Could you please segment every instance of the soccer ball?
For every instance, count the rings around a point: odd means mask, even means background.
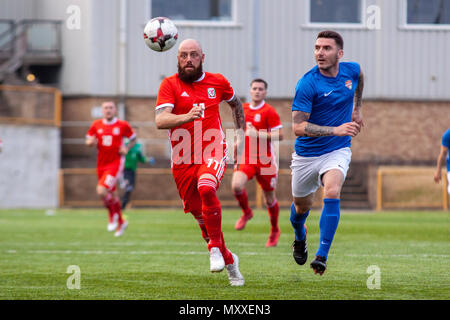
[[[173,47],[177,41],[178,37],[178,32],[176,27],[173,22],[169,19],[165,17],[157,17],[150,20],[146,25],[144,29],[144,40],[147,46],[151,49],[159,52],[166,51]]]

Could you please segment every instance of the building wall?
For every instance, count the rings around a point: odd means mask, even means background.
[[[324,29],[334,29],[341,33],[345,41],[343,61],[356,61],[360,63],[366,76],[365,97],[370,99],[423,100],[449,100],[450,91],[446,90],[446,84],[450,82],[449,61],[443,57],[450,47],[450,29],[422,30],[408,29],[403,26],[402,15],[404,8],[404,1],[376,0],[361,1],[366,9],[373,4],[380,8],[381,28],[373,30],[367,28],[368,13],[363,18],[363,25],[358,27],[340,26],[310,26],[307,20],[308,0],[286,0],[282,1],[260,0],[258,1],[236,1],[237,9],[237,20],[235,26],[215,27],[182,25],[178,27],[181,40],[191,37],[199,39],[202,43],[206,54],[206,70],[223,73],[243,96],[247,95],[248,82],[254,75],[267,79],[270,86],[270,96],[274,98],[288,98],[293,96],[296,83],[301,76],[315,65],[313,54],[313,47],[317,33]],[[175,49],[164,53],[152,52],[143,46],[137,21],[148,19],[148,1],[137,1],[130,4],[133,8],[129,13],[130,25],[129,34],[129,91],[130,95],[151,96],[156,95],[161,78],[176,71]]]
[[[3,143],[3,149],[0,155],[0,208],[54,208],[58,206],[58,173],[60,166],[60,147],[61,145],[59,128],[38,126],[19,126],[3,124],[0,127],[0,133]]]
[[[34,13],[36,9],[36,1],[28,0],[0,0],[0,8],[1,6],[0,15],[0,19],[8,19],[17,20],[26,19],[30,19],[34,17]]]
[[[441,137],[450,124],[450,102],[409,102],[364,100],[363,105],[363,113],[365,125],[361,132],[352,142],[353,162],[367,162],[383,164],[423,164],[434,165],[439,152]],[[92,157],[96,153],[83,145],[85,135],[91,123],[94,119],[91,112],[92,108],[101,104],[102,99],[98,98],[65,98],[63,105],[62,133],[63,141],[63,156],[71,157],[75,156]],[[138,137],[145,147],[147,154],[154,156],[169,165],[170,153],[170,147],[167,130],[158,130],[154,123],[154,114],[155,100],[151,98],[128,98],[126,102],[126,120],[137,127]],[[283,125],[284,139],[279,145],[279,154],[281,167],[288,168],[294,144],[295,137],[292,132],[291,119],[291,100],[283,99],[268,99],[267,102],[273,105],[279,114]],[[220,108],[224,130],[233,128],[232,112],[227,104],[223,103]],[[90,162],[90,167],[96,164]]]
[[[249,0],[232,2],[237,6],[235,24],[223,26],[202,26],[191,24],[178,25],[179,39],[196,38],[200,40],[206,55],[205,70],[223,73],[241,96],[247,96],[248,82],[257,75],[269,81],[271,98],[289,98],[293,96],[296,83],[301,76],[314,66],[313,47],[316,35],[320,30],[332,28],[343,34],[345,43],[343,61],[359,61],[366,75],[365,98],[372,99],[414,100],[450,100],[450,91],[445,88],[450,81],[450,63],[446,56],[450,49],[450,28],[419,29],[405,28],[403,24],[405,0],[361,0],[365,9],[374,4],[380,9],[381,29],[367,29],[370,14],[364,13],[362,25],[355,27],[334,25],[330,26],[313,26],[308,23],[307,16],[309,0]],[[150,0],[34,0],[1,0],[2,8],[0,18],[15,18],[58,19],[63,21],[63,58],[61,88],[64,95],[120,96],[147,97],[156,96],[161,79],[176,72],[176,48],[163,53],[153,52],[144,45],[142,34],[144,25],[152,17]],[[78,6],[81,14],[80,29],[69,29],[66,24],[71,14],[66,11],[72,5]]]

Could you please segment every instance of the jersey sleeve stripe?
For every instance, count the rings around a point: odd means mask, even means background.
[[[234,99],[235,96],[235,92],[233,88],[233,94],[231,98],[227,100],[224,101],[229,102]]]
[[[270,128],[271,131],[276,130],[283,128],[283,125],[279,124],[281,125],[276,126],[272,128]]]
[[[166,103],[162,104],[156,107],[155,110],[161,109],[162,108],[169,107],[174,108],[174,104],[170,103]]]

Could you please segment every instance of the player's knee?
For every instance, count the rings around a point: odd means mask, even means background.
[[[216,190],[214,187],[210,186],[206,186],[202,185],[203,186],[199,186],[198,189],[200,196],[202,199],[202,200],[210,198],[216,196]]]
[[[244,187],[243,186],[239,184],[233,183],[232,186],[232,192],[235,194],[240,194],[244,191]]]
[[[340,194],[341,188],[338,186],[334,186],[328,186],[324,187],[324,197],[327,198],[334,199],[338,199],[340,198]]]
[[[294,203],[295,209],[297,214],[302,215],[308,212],[312,206],[312,201],[294,201]]]
[[[104,187],[100,185],[98,185],[96,189],[96,192],[99,197],[102,198],[106,197],[106,196],[108,192],[108,190]]]
[[[220,206],[220,203],[217,197],[216,190],[216,188],[211,184],[199,184],[198,189],[199,194],[202,201],[202,206],[213,207]]]
[[[247,176],[242,172],[238,171],[234,173],[232,179],[232,186],[231,184],[232,192],[235,194],[241,194],[245,189],[245,185],[247,181]]]
[[[300,215],[306,214],[311,207],[307,205],[305,205],[297,206],[297,205],[295,206],[296,212],[299,216]]]
[[[269,194],[265,194],[265,203],[267,207],[272,207],[276,201],[276,198],[274,194],[268,193]]]

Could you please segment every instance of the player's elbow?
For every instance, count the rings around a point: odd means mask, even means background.
[[[165,123],[163,118],[162,115],[157,115],[155,118],[155,124],[158,130],[159,129],[166,129]]]
[[[293,129],[295,136],[306,136],[305,126],[306,128],[306,126],[303,121],[302,123],[299,124],[295,123],[293,125]]]

